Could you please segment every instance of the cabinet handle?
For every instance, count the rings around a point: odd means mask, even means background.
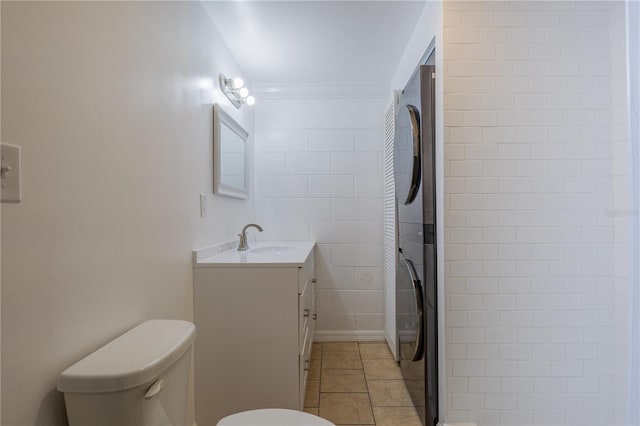
[[[317,283],[317,279],[315,278],[314,278],[310,281],[313,283]]]
[[[317,320],[317,315],[315,312],[313,315],[313,320]]]
[[[310,309],[304,309],[304,311],[303,316],[306,317],[304,318],[309,317],[310,313]]]

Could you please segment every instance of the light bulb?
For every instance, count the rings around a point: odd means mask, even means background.
[[[242,88],[244,84],[243,80],[239,77],[237,77],[232,79],[232,84],[231,84],[233,89],[238,89]]]
[[[252,96],[248,96],[246,100],[247,105],[251,106],[255,104],[255,98]]]
[[[243,87],[244,88],[240,88],[240,91],[239,89],[238,93],[241,98],[246,98],[249,94],[249,90],[247,88]]]

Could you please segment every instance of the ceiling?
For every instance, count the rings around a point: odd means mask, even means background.
[[[205,9],[252,85],[262,91],[276,91],[297,86],[323,87],[356,85],[360,87],[382,85],[386,89],[424,6],[425,1],[202,1]]]

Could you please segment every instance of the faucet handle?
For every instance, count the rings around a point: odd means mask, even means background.
[[[244,232],[240,234],[236,234],[239,236],[239,240],[238,251],[245,251],[249,249],[249,246],[247,242],[247,236],[245,232]]]

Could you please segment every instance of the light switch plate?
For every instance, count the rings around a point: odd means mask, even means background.
[[[0,150],[1,162],[0,166],[1,194],[1,202],[18,203],[21,201],[20,164],[20,147],[6,144],[0,144]]]
[[[206,195],[202,194],[200,194],[200,214],[202,218],[205,218],[207,215],[207,200]]]

